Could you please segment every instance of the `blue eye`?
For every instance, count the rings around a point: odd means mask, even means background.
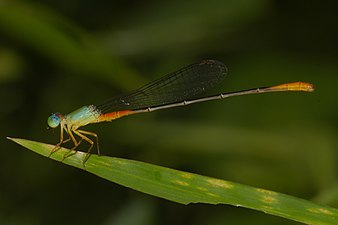
[[[58,115],[60,113],[53,113],[50,117],[49,115],[47,122],[49,127],[53,128],[57,128],[55,127],[59,126],[61,119]]]

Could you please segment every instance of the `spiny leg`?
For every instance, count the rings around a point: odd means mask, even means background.
[[[60,130],[60,140],[58,144],[56,144],[48,156],[48,158],[57,151],[59,150],[62,144],[68,141],[68,139],[64,141],[63,139],[64,137],[64,127],[61,123]]]
[[[87,154],[84,160],[83,159],[83,164],[85,167],[85,163],[88,159],[90,155],[91,150],[93,147],[94,143],[91,139],[86,136],[85,135],[85,134],[90,135],[95,137],[97,142],[98,154],[99,154],[98,138],[97,134],[90,132],[81,130],[77,130],[70,128],[72,127],[67,127],[67,133],[69,134],[70,138],[73,142],[74,143],[74,147],[70,150],[75,150],[75,152],[70,152],[64,155],[62,161],[68,157],[76,153],[76,148],[81,144],[83,140],[87,141],[90,145],[89,150],[88,148]],[[77,141],[73,134],[73,133],[80,137],[82,139],[79,141]]]
[[[82,138],[81,142],[83,140],[87,141],[90,145],[89,149],[88,149],[85,159],[83,160],[83,164],[85,167],[85,163],[88,159],[90,155],[91,149],[93,148],[94,142],[89,138],[83,134],[80,133],[79,130],[73,130],[74,134],[75,134]]]
[[[72,138],[68,138],[61,143],[63,144],[69,142],[71,139]]]
[[[98,155],[100,155],[99,146],[98,135],[95,133],[87,131],[82,130],[78,130],[76,131],[82,134],[90,135],[96,138],[97,150]]]
[[[77,150],[75,149],[82,143],[83,139],[82,139],[76,143],[78,144],[76,145],[70,149],[70,151],[63,156],[62,161],[62,162],[67,158],[75,154],[76,154]]]
[[[83,139],[81,140],[83,140],[87,141],[90,145],[89,149],[88,149],[87,153],[90,153],[92,148],[93,148],[94,142],[89,138],[80,132],[78,131],[80,130],[74,130],[73,132],[77,135]]]
[[[63,156],[62,161],[62,162],[68,157],[76,153],[76,148],[81,144],[83,140],[77,141],[73,134],[74,130],[73,131],[71,127],[67,127],[67,132],[70,138],[69,139],[73,141],[74,145],[74,147],[72,147],[70,151]],[[73,149],[75,152],[72,153]]]
[[[69,135],[74,144],[74,147],[71,149],[74,150],[78,147],[79,143],[74,136],[72,132],[73,131],[74,133],[75,129],[74,131],[71,127],[68,126],[67,128],[67,132]]]
[[[57,144],[53,149],[49,155],[48,154],[48,158],[53,154],[59,150],[61,149],[61,144]],[[65,140],[61,143],[63,144],[68,142],[72,139],[69,138]]]

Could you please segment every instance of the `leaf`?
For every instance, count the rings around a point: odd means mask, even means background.
[[[338,210],[330,207],[316,204],[306,200],[283,194],[271,191],[204,176],[163,167],[137,161],[119,158],[103,156],[99,156],[94,154],[90,155],[84,166],[83,161],[86,157],[87,153],[61,148],[51,155],[50,158],[81,169],[113,182],[152,195],[172,201],[184,204],[195,203],[222,204],[228,204],[253,209],[274,215],[309,224],[338,224]],[[28,140],[16,138],[7,138],[43,156],[48,157],[55,146]],[[62,161],[65,154],[71,155]]]

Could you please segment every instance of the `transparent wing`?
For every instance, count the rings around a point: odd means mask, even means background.
[[[133,110],[140,109],[173,103],[188,100],[192,97],[201,93],[208,89],[213,87],[225,78],[227,72],[227,68],[223,63],[213,60],[204,60],[199,63],[192,64],[152,82],[136,90],[129,93],[112,98],[97,106],[97,107],[103,114],[114,111],[127,110]]]

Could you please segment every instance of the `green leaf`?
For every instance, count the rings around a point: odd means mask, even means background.
[[[137,161],[91,154],[86,162],[84,167],[83,161],[86,157],[87,153],[61,148],[51,155],[50,158],[81,169],[113,182],[152,195],[172,201],[184,204],[195,203],[222,204],[228,204],[253,209],[274,215],[309,224],[338,224],[338,210],[333,208],[316,204],[306,200],[283,194],[271,191],[239,184],[232,182],[163,167]],[[55,146],[28,140],[15,138],[7,138],[41,155],[48,157]],[[68,153],[70,156],[61,161]]]

